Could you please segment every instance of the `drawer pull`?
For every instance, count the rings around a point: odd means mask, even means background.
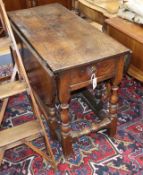
[[[97,69],[96,70],[96,66],[92,66],[91,69],[91,73],[96,73]]]
[[[92,74],[96,74],[97,72],[96,66],[91,66],[87,68],[88,75],[91,76]]]

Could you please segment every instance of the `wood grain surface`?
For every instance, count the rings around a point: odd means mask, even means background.
[[[59,4],[51,4],[49,5],[41,6],[29,9],[18,11],[8,13],[10,18],[14,24],[20,31],[25,38],[31,45],[50,68],[53,72],[57,72],[65,70],[70,68],[87,64],[115,56],[119,56],[123,53],[128,52],[128,49],[110,37],[103,33],[102,33],[91,26],[85,21],[68,10]]]

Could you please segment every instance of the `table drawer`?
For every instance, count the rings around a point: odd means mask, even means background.
[[[100,62],[93,64],[87,65],[89,66],[84,66],[79,68],[73,69],[71,70],[69,76],[70,74],[70,84],[71,90],[76,90],[82,88],[82,87],[86,87],[87,85],[91,84],[91,75],[95,73],[98,82],[101,81],[105,80],[105,79],[113,77],[115,74],[116,60],[114,59],[110,59],[108,60],[104,60]]]
[[[116,60],[115,59],[111,59],[109,60],[103,61],[99,63],[96,64],[97,70],[97,74],[96,74],[98,78],[108,76],[114,76],[116,64]]]

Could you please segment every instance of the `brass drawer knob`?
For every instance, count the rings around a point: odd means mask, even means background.
[[[91,66],[87,68],[88,75],[91,76],[92,74],[96,74],[97,70],[96,66],[94,65],[95,66]]]
[[[96,66],[92,66],[91,69],[91,73],[96,73],[97,69],[96,70]]]

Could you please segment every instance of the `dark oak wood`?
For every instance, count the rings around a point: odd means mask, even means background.
[[[143,52],[143,30],[142,26],[130,22],[120,18],[115,18],[109,19],[105,21],[105,25],[104,28],[107,33],[114,38],[132,50],[131,60],[128,71],[129,74],[140,81],[143,82],[143,56],[142,58]]]
[[[72,0],[3,0],[4,3],[7,11],[12,11],[16,10],[25,9],[41,5],[53,3],[59,3],[61,4],[67,8],[71,10],[72,8]],[[0,37],[2,37],[6,35],[4,28],[3,29],[1,22],[1,18],[0,20]]]
[[[3,1],[5,5],[5,7],[7,11],[11,11],[16,10],[23,9],[27,8],[27,4],[26,0],[3,0]]]
[[[7,11],[11,11],[23,9],[29,8],[35,6],[47,4],[54,3],[59,3],[63,5],[69,9],[73,8],[72,7],[72,0],[3,0]]]
[[[43,5],[53,3],[59,3],[63,5],[69,9],[72,9],[72,0],[37,0],[37,4],[39,5]]]
[[[115,134],[116,128],[116,116],[111,113],[113,115],[107,117],[98,125],[94,124],[91,128],[87,128],[83,131],[75,133],[71,132],[69,113],[68,115],[69,103],[71,96],[71,92],[91,85],[91,75],[96,73],[97,81],[100,82],[113,77],[113,87],[118,85],[121,81],[123,70],[124,56],[129,53],[129,50],[105,34],[98,31],[83,20],[58,4],[51,4],[53,5],[40,6],[32,9],[13,12],[9,13],[9,16],[12,22],[13,29],[18,36],[21,44],[23,61],[31,84],[35,91],[41,99],[44,105],[48,107],[48,112],[52,114],[50,115],[51,125],[51,131],[55,133],[57,125],[56,121],[58,120],[55,114],[54,106],[56,101],[59,101],[61,109],[60,114],[60,119],[58,125],[61,124],[61,138],[64,156],[67,156],[72,153],[72,142],[73,138],[90,132],[96,130],[98,130],[104,127],[108,127],[111,135]],[[113,94],[110,98],[113,99],[117,96],[113,88]],[[113,108],[117,100],[116,99],[115,103],[111,100],[111,104]]]

